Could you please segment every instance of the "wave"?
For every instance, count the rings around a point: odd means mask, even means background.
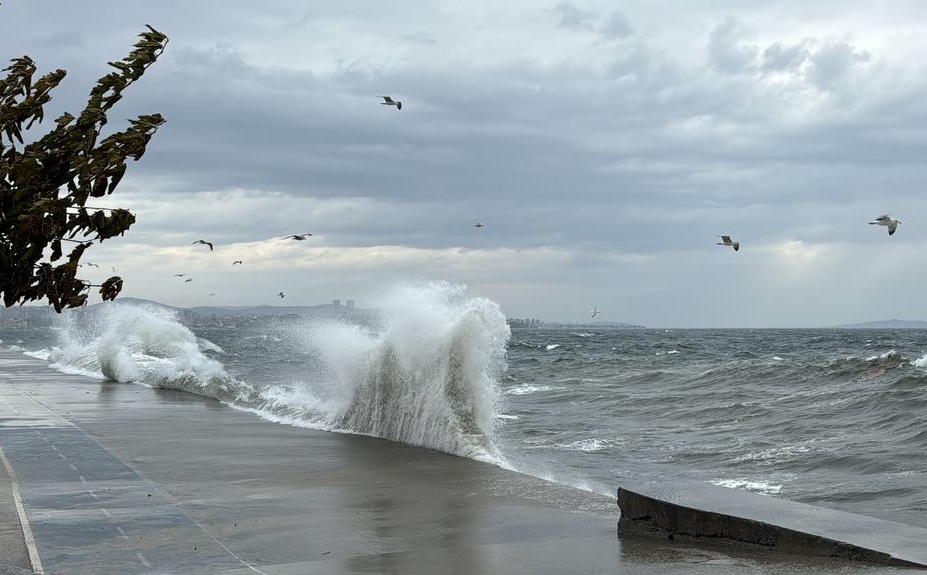
[[[136,382],[153,387],[180,390],[218,399],[273,421],[317,429],[362,434],[504,464],[493,439],[503,411],[501,385],[506,367],[505,359],[510,330],[498,305],[488,299],[468,296],[464,287],[443,283],[399,286],[380,299],[378,324],[366,326],[333,322],[281,326],[279,344],[265,345],[270,338],[256,340],[246,355],[272,355],[276,362],[294,365],[298,375],[286,384],[267,376],[257,386],[230,375],[220,360],[225,351],[210,340],[197,337],[171,309],[151,305],[114,302],[60,318],[57,346],[36,353],[60,371],[123,382]],[[247,338],[235,342],[249,346]]]
[[[47,359],[52,367],[64,372],[123,382],[137,382],[153,387],[181,390],[204,396],[230,401],[247,400],[253,390],[252,386],[229,375],[219,361],[207,356],[206,352],[223,353],[220,347],[198,336],[181,324],[176,312],[170,309],[152,305],[113,302],[100,305],[82,313],[63,316],[57,334],[58,346],[32,354]]]
[[[760,480],[759,481],[742,478],[733,478],[729,479],[721,478],[716,478],[710,482],[715,485],[735,489],[742,489],[764,495],[780,495],[783,486],[780,484],[773,484]]]
[[[498,461],[499,455],[494,442],[495,429],[501,409],[500,383],[506,367],[505,356],[510,330],[498,305],[484,298],[466,296],[464,287],[443,283],[400,286],[380,301],[383,324],[377,332],[340,325],[319,326],[314,331],[315,348],[330,378],[337,387],[350,390],[347,403],[335,413],[335,427],[341,430],[371,435],[469,457]]]

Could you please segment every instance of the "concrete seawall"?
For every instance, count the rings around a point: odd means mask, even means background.
[[[775,550],[781,552],[855,560],[904,567],[927,567],[927,530],[911,526],[746,492],[703,484],[679,486],[645,484],[618,490],[617,500],[621,513],[618,529],[619,536],[634,535],[647,535],[687,541],[712,540]]]

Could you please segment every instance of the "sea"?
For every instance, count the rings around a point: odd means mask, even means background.
[[[175,389],[211,398],[278,424],[331,432],[369,435],[471,458],[593,492],[614,495],[617,486],[642,482],[701,482],[927,527],[927,329],[625,329],[594,326],[510,328],[499,304],[450,284],[401,285],[377,300],[377,321],[356,323],[328,320],[268,320],[257,327],[190,328],[173,310],[159,306],[111,302],[78,314],[65,312],[51,328],[0,328],[0,347],[38,358],[61,371],[136,385]]]

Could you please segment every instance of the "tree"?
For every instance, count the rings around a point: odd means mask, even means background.
[[[165,121],[160,114],[144,115],[129,121],[129,127],[97,141],[107,121],[107,114],[122,97],[123,91],[140,78],[166,47],[168,37],[147,25],[148,31],[141,33],[130,54],[121,61],[107,63],[116,70],[100,78],[91,92],[85,109],[76,117],[67,112],[55,120],[56,127],[40,138],[23,138],[25,133],[44,118],[43,106],[51,100],[50,93],[67,74],[60,68],[33,81],[37,65],[27,56],[13,59],[0,83],[0,288],[5,306],[45,299],[59,312],[66,307],[79,307],[85,303],[91,287],[98,287],[103,300],[113,300],[122,289],[123,281],[119,276],[111,277],[98,286],[77,277],[81,257],[92,244],[123,234],[135,221],[135,216],[125,209],[86,206],[88,199],[111,195],[126,172],[128,158],[140,160],[152,135]],[[63,242],[74,244],[64,261]]]

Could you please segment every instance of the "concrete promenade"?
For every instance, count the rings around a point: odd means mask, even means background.
[[[910,573],[918,571],[838,560],[806,558],[750,549],[644,538],[617,539],[618,508],[614,498],[598,496],[467,459],[365,437],[319,432],[274,424],[214,401],[192,395],[57,373],[40,362],[15,353],[0,353],[0,445],[5,463],[0,466],[0,573],[91,574],[156,573],[240,575],[385,574],[707,574]]]

